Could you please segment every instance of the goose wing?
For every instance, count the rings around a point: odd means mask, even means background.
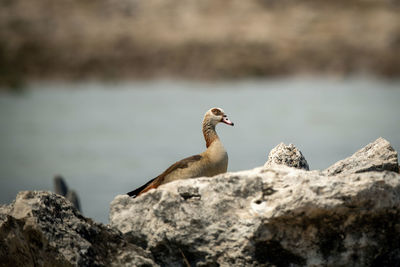
[[[130,197],[135,197],[150,190],[151,189],[156,188],[162,184],[167,176],[171,174],[175,171],[179,169],[183,169],[188,168],[189,165],[194,162],[201,160],[202,156],[200,155],[193,155],[177,162],[173,164],[161,174],[155,178],[154,178],[142,186],[132,191],[127,193]]]

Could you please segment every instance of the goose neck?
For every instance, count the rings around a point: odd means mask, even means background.
[[[212,124],[205,121],[204,123],[203,121],[203,134],[206,142],[206,146],[207,148],[215,141],[219,139],[219,138],[215,130],[215,125]]]

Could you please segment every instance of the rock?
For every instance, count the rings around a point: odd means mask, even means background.
[[[390,171],[399,172],[398,157],[397,152],[393,148],[388,141],[383,138],[379,138],[358,151],[351,156],[343,160],[339,161],[324,171],[326,175],[348,174],[375,171],[383,171],[385,170]]]
[[[25,191],[18,194],[15,201],[11,205],[0,207],[0,266],[155,266],[152,256],[141,248],[133,244],[126,242],[120,232],[86,218],[81,215],[78,210],[73,207],[71,203],[59,195],[47,192],[33,191]]]
[[[357,152],[349,158],[339,162],[324,171],[306,171],[307,163],[301,153],[292,145],[279,144],[271,153],[267,165],[251,170],[223,174],[209,178],[203,177],[172,182],[150,191],[134,199],[124,195],[117,196],[110,205],[110,226],[97,223],[85,217],[65,198],[57,194],[39,191],[25,191],[18,194],[15,201],[9,205],[0,205],[0,266],[210,266],[400,266],[400,174],[393,171],[398,171],[397,154],[386,140],[381,138]]]
[[[309,170],[308,164],[306,160],[300,151],[293,144],[285,145],[284,143],[280,143],[274,148],[270,152],[268,156],[268,160],[264,166],[269,167],[275,164],[284,165],[295,168]]]
[[[134,199],[124,195],[117,196],[111,203],[110,212],[110,224],[121,231],[129,242],[140,245],[150,251],[158,264],[165,266],[186,266],[186,261],[193,266],[400,266],[400,175],[381,167],[380,172],[366,166],[378,166],[374,164],[368,164],[367,158],[374,162],[387,153],[388,147],[378,138],[378,142],[368,146],[356,153],[360,161],[354,160],[352,167],[343,160],[341,169],[337,164],[335,169],[347,171],[337,172],[308,171],[279,164],[273,164],[251,170],[224,174],[209,178],[198,178],[171,182]],[[286,148],[282,145],[280,150],[285,154]]]

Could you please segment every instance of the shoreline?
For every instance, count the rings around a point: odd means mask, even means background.
[[[22,0],[16,0],[1,6],[0,21],[3,26],[0,30],[0,84],[15,86],[36,79],[50,79],[60,77],[71,81],[90,78],[103,80],[134,79],[148,79],[167,76],[189,79],[238,79],[283,76],[302,73],[320,75],[332,74],[345,76],[360,73],[371,74],[382,77],[400,77],[400,28],[399,5],[395,2],[352,1],[348,2],[288,1],[276,3],[272,1],[259,1],[235,2],[211,1],[180,4],[174,0],[137,2],[126,1],[118,4],[111,0],[104,0],[91,4],[74,1],[56,4],[46,0],[36,0],[27,4]]]

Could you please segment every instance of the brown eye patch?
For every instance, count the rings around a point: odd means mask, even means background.
[[[223,115],[223,114],[220,109],[216,108],[215,108],[211,110],[212,113],[217,116]]]

